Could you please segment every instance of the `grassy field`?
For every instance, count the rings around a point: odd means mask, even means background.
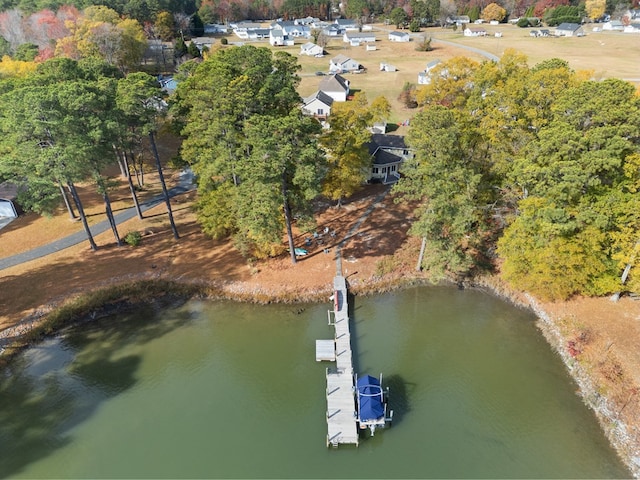
[[[364,46],[352,47],[344,43],[341,37],[330,40],[324,57],[318,58],[300,55],[300,45],[306,41],[301,40],[291,47],[273,47],[296,56],[301,66],[299,93],[304,97],[315,93],[322,78],[314,72],[328,72],[330,59],[339,54],[344,54],[361,63],[368,71],[362,75],[349,74],[345,76],[351,83],[352,91],[364,91],[370,101],[383,94],[393,107],[389,123],[400,123],[412,117],[417,111],[405,108],[397,99],[405,82],[417,84],[417,74],[425,68],[427,63],[435,59],[446,60],[456,56],[464,56],[480,61],[486,58],[463,47],[473,47],[500,57],[508,47],[527,55],[530,67],[543,60],[556,57],[567,60],[573,69],[591,71],[594,79],[613,77],[626,79],[640,86],[640,35],[614,32],[593,32],[587,27],[587,36],[572,38],[536,38],[529,35],[530,30],[511,25],[482,25],[488,32],[487,37],[464,37],[460,28],[455,33],[452,29],[433,28],[425,29],[417,35],[432,37],[434,50],[430,52],[416,52],[416,37],[410,43],[395,43],[388,40],[388,27],[375,24],[374,29],[378,38],[375,51],[367,51]],[[397,68],[397,72],[382,72],[379,68],[381,62],[392,64]],[[438,40],[453,42],[461,46],[456,47]],[[269,46],[268,42],[262,41],[254,44]],[[498,32],[502,33],[501,38],[494,35]],[[231,35],[229,41],[238,40]]]
[[[640,34],[633,34],[617,32],[593,32],[592,27],[585,25],[585,37],[544,37],[536,38],[529,35],[530,29],[525,29],[512,25],[478,25],[488,31],[487,37],[464,37],[461,31],[444,30],[439,28],[427,30],[434,39],[442,39],[481,49],[498,56],[502,55],[507,48],[512,48],[526,55],[531,66],[543,60],[555,57],[565,59],[574,70],[591,70],[596,78],[620,78],[632,81],[640,86]],[[502,33],[502,37],[495,37],[496,32]]]

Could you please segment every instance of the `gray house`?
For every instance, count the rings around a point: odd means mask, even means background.
[[[330,60],[329,71],[337,73],[348,72],[358,70],[360,70],[360,63],[342,54],[340,54]]]
[[[563,36],[567,37],[576,36],[584,36],[585,34],[582,26],[576,23],[562,23],[556,27],[555,34],[557,36]]]
[[[412,156],[411,152],[405,144],[404,137],[396,135],[378,134],[374,132],[368,145],[369,153],[372,157],[372,162],[370,182],[380,182],[384,184],[396,183],[399,179],[399,172],[401,165],[404,161]]]

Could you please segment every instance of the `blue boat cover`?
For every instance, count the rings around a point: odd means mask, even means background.
[[[357,378],[357,388],[359,400],[359,421],[368,421],[377,420],[384,416],[384,410],[382,390],[378,379],[369,375]]]

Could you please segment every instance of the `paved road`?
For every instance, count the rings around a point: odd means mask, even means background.
[[[43,246],[12,256],[0,259],[0,270],[5,269],[26,262],[60,251],[77,244],[88,241],[85,231],[81,231]],[[170,198],[194,189],[194,179],[193,175],[190,171],[186,171],[181,174],[180,183],[168,191]],[[121,223],[134,217],[137,215],[135,208],[134,206],[114,216],[117,224]],[[140,204],[142,212],[148,210],[163,202],[165,197],[160,195]],[[96,235],[110,229],[109,221],[105,220],[90,227],[91,235]]]

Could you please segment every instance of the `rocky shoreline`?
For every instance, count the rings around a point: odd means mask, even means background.
[[[330,288],[317,288],[311,291],[295,292],[290,290],[277,292],[258,288],[249,289],[242,285],[232,283],[215,287],[193,283],[183,284],[161,281],[153,289],[153,281],[144,279],[142,289],[146,293],[139,298],[125,296],[113,298],[101,305],[69,312],[65,319],[47,323],[51,316],[61,309],[61,305],[52,305],[39,309],[13,326],[0,332],[0,365],[8,363],[13,355],[67,326],[130,310],[144,303],[172,303],[194,297],[231,300],[261,304],[270,303],[292,303],[292,297],[304,302],[323,301],[330,292]],[[539,301],[530,295],[511,290],[496,277],[482,277],[463,287],[482,288],[517,306],[531,310],[538,318],[537,325],[551,347],[561,358],[571,376],[579,387],[579,392],[583,400],[595,413],[606,436],[635,478],[640,478],[640,446],[634,436],[629,434],[629,427],[616,411],[613,401],[599,392],[595,382],[585,367],[568,352],[566,347],[568,340],[561,331],[557,322],[543,307]],[[426,283],[427,279],[419,273],[409,274],[405,273],[384,278],[357,281],[349,287],[355,295],[370,295],[383,293],[404,287]],[[135,282],[122,289],[129,291]],[[176,291],[171,290],[172,285],[176,287]]]

